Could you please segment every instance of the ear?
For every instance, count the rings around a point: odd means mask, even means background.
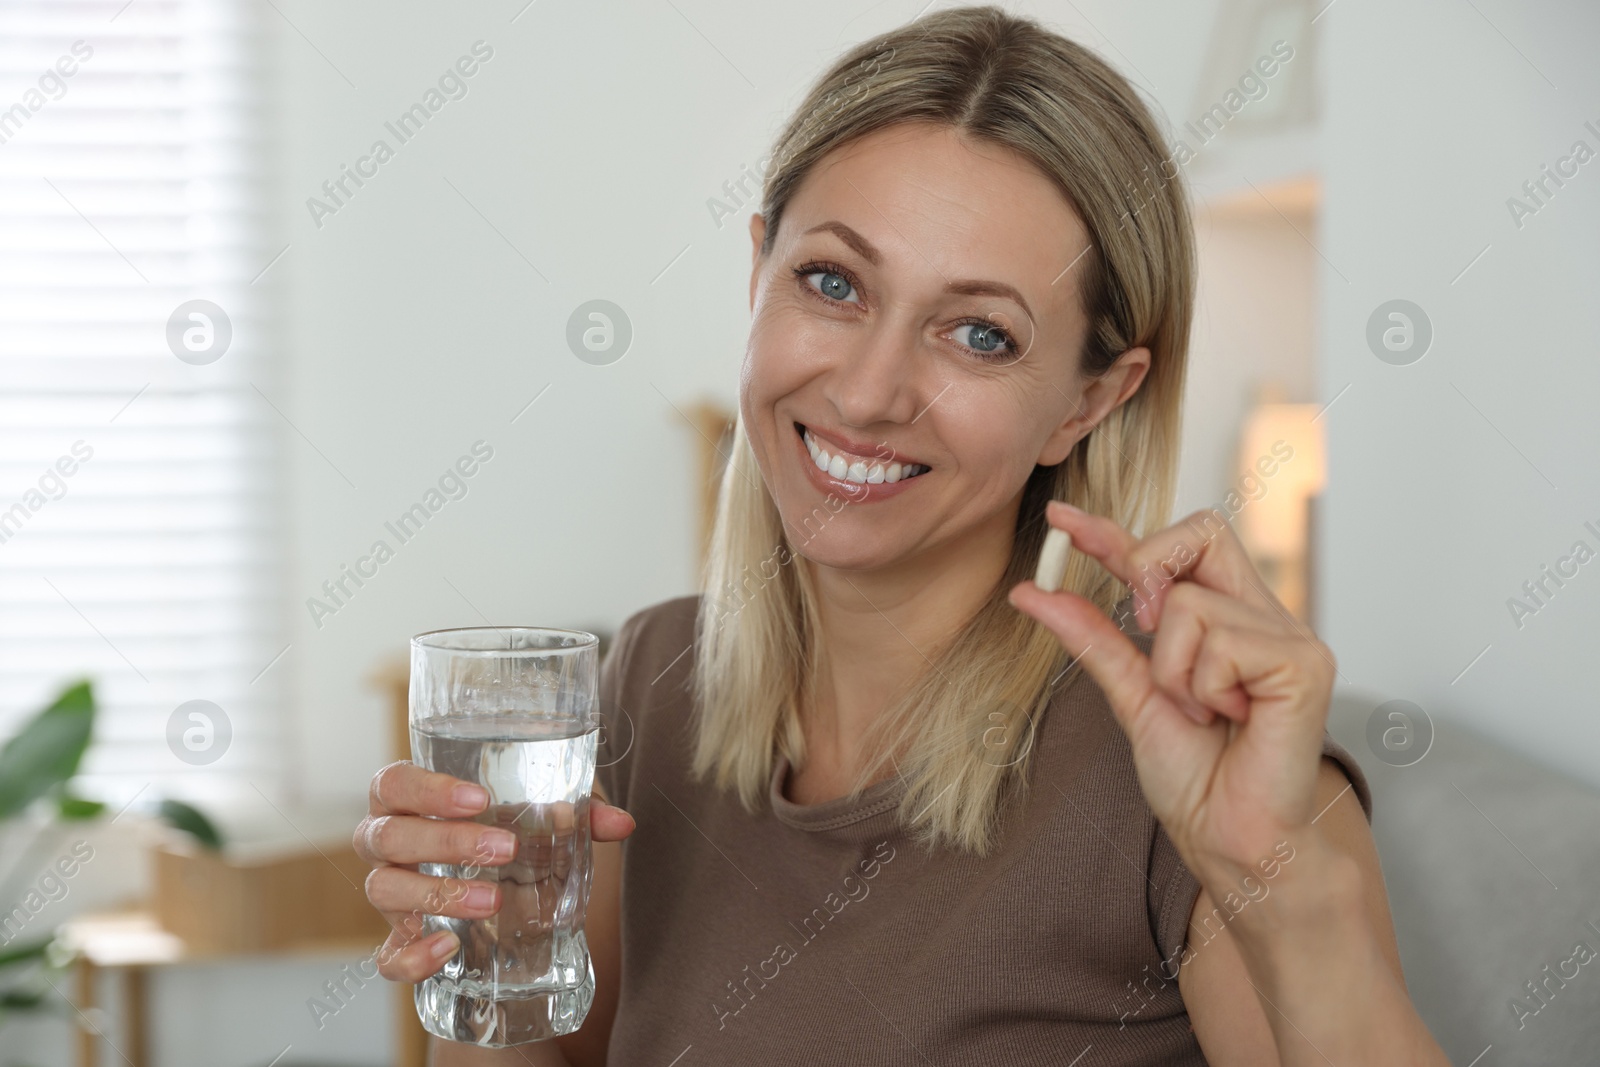
[[[766,228],[764,218],[759,212],[752,214],[750,221],[750,231],[752,242],[752,268],[749,286],[749,293],[750,305],[753,313],[760,259],[760,251]]]
[[[1098,377],[1089,379],[1078,398],[1074,399],[1068,418],[1053,430],[1045,442],[1037,463],[1044,466],[1053,466],[1066,458],[1074,446],[1111,412],[1132,396],[1143,382],[1151,366],[1151,353],[1143,346],[1124,351],[1107,371]]]

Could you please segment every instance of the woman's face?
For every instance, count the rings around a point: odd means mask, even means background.
[[[809,174],[785,210],[771,254],[759,257],[766,221],[753,217],[752,327],[741,379],[741,415],[765,481],[798,552],[817,563],[853,571],[893,566],[985,537],[1009,539],[1023,487],[1035,464],[1053,465],[1142,379],[1149,356],[1134,348],[1097,382],[1080,378],[1076,364],[1088,326],[1079,308],[1076,262],[1088,245],[1087,231],[1066,199],[1041,172],[1008,150],[974,142],[945,127],[909,123],[879,131],[829,154]]]

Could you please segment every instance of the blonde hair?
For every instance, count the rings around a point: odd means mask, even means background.
[[[1008,569],[989,597],[873,727],[851,795],[857,795],[892,762],[907,785],[899,809],[900,823],[916,841],[984,854],[990,846],[1004,805],[1024,787],[1034,724],[1054,690],[1078,679],[1056,637],[1005,600],[1011,585],[1030,577],[1046,530],[1043,507],[1053,497],[1113,518],[1137,534],[1165,526],[1171,509],[1195,272],[1192,230],[1184,187],[1152,115],[1127,81],[1091,51],[1031,20],[984,5],[940,11],[850,50],[816,83],[779,138],[763,185],[764,257],[769,252],[786,205],[818,159],[865,134],[902,122],[935,123],[1019,153],[1055,181],[1090,233],[1091,248],[1074,271],[1089,329],[1080,361],[1084,374],[1102,375],[1127,348],[1148,346],[1152,364],[1138,392],[1104,418],[1059,465],[1035,468],[1024,488]],[[694,670],[694,776],[735,790],[747,811],[763,809],[778,754],[803,766],[802,705],[817,690],[819,617],[810,563],[793,550],[741,423],[721,482],[699,609]],[[1105,570],[1075,552],[1063,585],[1109,612],[1126,591]],[[1063,248],[1063,263],[1079,252]]]

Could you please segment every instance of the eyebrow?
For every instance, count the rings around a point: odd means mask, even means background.
[[[954,294],[995,296],[1009,299],[1020,305],[1030,318],[1034,318],[1033,312],[1020,291],[1013,286],[1002,282],[976,279],[956,279],[947,284],[946,291]],[[840,221],[830,220],[806,230],[802,236],[820,232],[832,233],[873,266],[881,266],[882,254],[866,238],[852,228]]]

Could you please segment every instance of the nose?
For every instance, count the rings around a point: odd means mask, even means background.
[[[919,341],[915,325],[908,320],[890,315],[880,315],[870,328],[853,334],[849,345],[845,346],[827,378],[824,393],[846,425],[864,428],[880,422],[909,423],[921,408],[920,396],[925,387],[918,360]]]

